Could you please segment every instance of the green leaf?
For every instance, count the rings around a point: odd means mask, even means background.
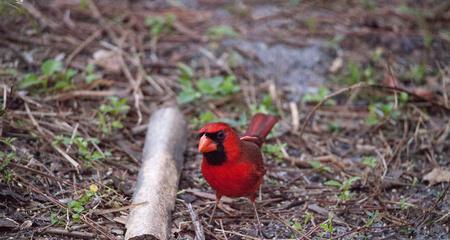
[[[362,75],[363,75],[361,70],[359,66],[354,63],[350,63],[348,66],[349,76],[348,74],[347,80],[347,84],[355,84],[361,81],[362,79]]]
[[[394,106],[392,103],[385,103],[387,104],[383,104],[380,106],[382,113],[383,111],[384,116],[388,116],[393,112]]]
[[[409,95],[407,93],[403,92],[401,92],[399,97],[399,101],[402,103],[407,103],[409,98]]]
[[[190,81],[193,77],[194,76],[194,72],[192,68],[182,63],[179,63],[178,65],[178,69],[179,69],[181,73],[180,75],[180,79],[185,80],[187,80],[190,84]]]
[[[44,62],[41,67],[41,72],[46,76],[50,76],[58,72],[62,71],[63,67],[63,63],[61,61],[52,59],[49,59]]]
[[[366,124],[371,126],[375,125],[379,123],[379,120],[377,116],[373,114],[369,114],[366,118],[365,123],[366,121]]]
[[[207,31],[207,35],[213,39],[215,40],[219,40],[225,37],[235,37],[238,35],[231,26],[227,25],[217,25],[219,26],[210,27]]]
[[[306,103],[317,103],[322,101],[326,99],[326,97],[330,94],[330,90],[328,88],[324,87],[320,87],[316,93],[307,93],[303,96],[302,101]],[[328,99],[326,102],[326,104],[330,105],[334,105],[336,102],[332,99]]]
[[[76,213],[74,214],[72,214],[72,219],[74,222],[78,222],[80,219],[80,214]]]
[[[263,145],[263,149],[262,147],[264,153],[269,154],[273,156],[278,160],[282,160],[284,156],[284,155],[282,150],[288,145],[285,143],[281,144],[267,144]]]
[[[352,177],[346,180],[342,183],[341,189],[345,191],[348,191],[354,182],[355,182],[361,178],[357,176],[353,176],[355,177]]]
[[[295,222],[292,226],[295,230],[300,231],[302,230],[302,226],[300,222]]]
[[[214,122],[215,122],[219,120],[211,111],[207,111],[202,113],[201,113],[199,117],[195,118],[192,120],[192,124],[196,127],[200,127],[207,123]]]
[[[193,89],[186,89],[181,92],[180,93],[177,97],[177,101],[181,104],[185,104],[193,101],[201,97],[201,94]]]
[[[86,66],[85,72],[86,71],[88,73],[92,74],[93,73],[95,68],[94,64],[89,64],[87,65]]]
[[[153,17],[147,17],[145,20],[145,24],[150,27],[150,32],[151,36],[155,37],[159,37],[163,32],[168,32],[173,28],[173,24],[176,19],[176,16],[172,14],[168,14],[164,17],[159,16]]]
[[[265,94],[262,99],[259,105],[252,105],[250,106],[250,110],[252,114],[260,113],[271,114],[277,115],[277,110],[273,103],[272,99],[269,94]]]
[[[375,168],[377,164],[377,159],[375,157],[371,156],[365,156],[367,157],[363,157],[362,161],[362,165],[363,164],[371,168]]]
[[[58,217],[56,213],[51,213],[50,218],[52,226],[53,225],[55,225],[59,223],[59,221]]]
[[[329,180],[325,182],[324,185],[335,187],[339,189],[340,187],[341,189],[342,184],[339,182],[335,180]]]
[[[97,74],[94,72],[95,68],[94,64],[89,64],[86,66],[85,75],[85,81],[88,85],[96,80],[101,78],[101,75]]]
[[[225,79],[221,76],[216,76],[218,77],[207,78],[198,80],[195,84],[199,91],[203,94],[209,95],[213,95],[221,90],[219,88],[224,80]]]
[[[30,74],[27,74],[23,77],[18,86],[20,90],[21,89],[25,89],[33,86],[40,85],[44,83],[44,80],[43,80],[37,76],[37,75],[33,73],[28,73]]]
[[[96,161],[104,159],[105,157],[101,152],[97,151],[96,151],[91,155],[91,159],[90,160]]]
[[[69,202],[69,205],[68,203],[69,208],[74,209],[79,209],[83,206],[82,205],[80,201],[72,200],[74,201]]]
[[[66,78],[66,76],[60,76],[64,78],[58,81],[57,81],[53,87],[54,90],[67,90],[73,87],[72,83],[70,79],[71,78]]]
[[[379,216],[379,211],[377,210],[374,212],[369,212],[368,215],[368,219],[365,225],[367,227],[368,227],[372,226],[374,222],[378,220]]]
[[[124,127],[122,123],[120,121],[116,120],[112,122],[111,126],[115,129],[122,129]]]
[[[229,95],[233,93],[237,92],[241,89],[240,88],[236,83],[236,77],[233,75],[228,75],[220,86],[220,92],[224,95]]]
[[[155,37],[159,36],[162,32],[164,28],[164,19],[161,17],[147,17],[145,20],[145,24],[149,26],[150,28],[150,32],[151,36]]]
[[[74,69],[70,68],[66,70],[64,74],[64,78],[65,80],[69,80],[73,78],[77,73],[78,72]]]
[[[112,111],[113,109],[112,107],[108,105],[102,104],[100,107],[100,111],[104,113],[108,113]]]
[[[322,167],[321,163],[317,161],[308,161],[308,164],[314,169],[318,169]]]

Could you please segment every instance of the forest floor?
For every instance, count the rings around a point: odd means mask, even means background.
[[[197,152],[195,135],[190,136],[171,225],[172,239],[195,239],[195,230],[187,207],[190,203],[199,218],[207,239],[448,239],[450,223],[450,102],[450,5],[448,1],[328,1],[224,1],[216,0],[145,1],[141,0],[117,1],[61,0],[43,1],[0,1],[0,197],[0,239],[68,239],[91,238],[123,239],[134,184],[136,180],[147,121],[153,111],[162,106],[178,104],[189,121],[190,133],[209,121],[225,121],[242,132],[252,114],[262,112],[279,115],[281,119],[263,149],[268,170],[257,201],[259,216],[263,225],[258,235],[252,205],[245,199],[223,199],[224,210],[218,209],[212,223],[208,222],[214,202],[214,193],[200,174],[201,157]]]

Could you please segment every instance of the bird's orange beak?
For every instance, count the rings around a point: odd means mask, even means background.
[[[205,135],[203,135],[200,139],[198,147],[198,149],[201,153],[205,153],[217,150],[217,145],[210,139]]]

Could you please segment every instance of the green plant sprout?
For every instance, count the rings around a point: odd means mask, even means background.
[[[25,75],[21,80],[18,85],[19,89],[28,89],[32,90],[36,92],[42,92],[64,90],[68,90],[73,88],[74,86],[72,81],[74,76],[78,73],[76,70],[70,68],[65,70],[62,62],[58,60],[52,59],[47,59],[41,66],[41,72],[39,75],[34,73],[29,73]]]
[[[373,224],[374,223],[378,220],[379,220],[379,211],[377,210],[374,212],[370,212],[368,213],[368,217],[367,221],[365,225],[367,227],[371,227]]]
[[[211,27],[207,30],[207,34],[211,39],[216,40],[220,40],[226,37],[234,37],[238,36],[238,35],[235,30],[231,26],[227,25],[220,25]]]
[[[8,166],[15,158],[16,160],[16,156],[15,152],[6,152],[0,151],[0,161],[1,159],[0,168],[0,173],[7,184],[8,183],[12,180],[12,174],[10,170],[9,171]]]
[[[191,125],[192,125],[196,128],[200,127],[206,124],[207,123],[220,121],[219,120],[211,111],[207,111],[202,113],[199,116],[193,119],[192,118]]]
[[[330,167],[326,166],[325,166],[321,163],[318,161],[314,161],[310,160],[312,161],[308,161],[308,164],[314,169],[319,171],[320,172],[327,172],[331,173],[332,171]]]
[[[316,93],[307,93],[303,96],[302,101],[306,103],[317,103],[322,101],[326,99],[326,97],[330,94],[330,90],[328,88],[321,86]],[[330,105],[334,105],[336,104],[335,100],[331,99],[328,99],[325,104]]]
[[[62,144],[67,147],[74,146],[77,155],[83,159],[90,167],[94,161],[99,161],[111,156],[111,152],[107,151],[102,151],[95,148],[95,145],[98,145],[100,143],[98,139],[94,138],[86,139],[80,136],[76,136],[72,138],[67,136],[59,135],[54,138],[53,144],[58,145]]]
[[[399,110],[394,108],[394,104],[392,103],[384,103],[376,102],[378,103],[373,103],[369,105],[369,113],[367,117],[366,118],[366,124],[370,125],[374,125],[379,124],[382,120],[390,118],[397,119],[400,114]]]
[[[99,126],[104,134],[109,134],[113,132],[113,130],[119,129],[123,128],[122,120],[124,119],[130,108],[127,103],[128,100],[125,98],[120,99],[116,97],[108,97],[109,103],[101,105],[98,114]]]
[[[95,68],[94,64],[89,64],[86,66],[85,73],[85,81],[88,85],[96,80],[100,79],[102,76],[99,74],[95,72]]]
[[[3,178],[8,184],[12,179],[12,172],[8,169],[8,165],[14,160],[17,158],[16,153],[16,149],[13,144],[13,142],[17,139],[15,138],[5,137],[0,137],[0,143],[4,144],[5,145],[13,151],[0,151],[0,173],[3,177]]]
[[[250,107],[250,111],[252,115],[256,114],[257,113],[262,113],[269,114],[278,115],[277,109],[273,103],[272,99],[269,94],[265,94],[262,99],[259,105],[251,105]]]
[[[168,14],[164,16],[148,17],[145,19],[145,23],[149,28],[150,35],[155,39],[159,38],[162,34],[166,33],[170,33],[173,29],[173,25],[176,19],[176,16],[172,14]]]
[[[180,73],[179,80],[181,88],[182,89],[177,98],[180,104],[184,104],[189,103],[201,98],[214,99],[224,97],[240,91],[240,88],[237,83],[235,75],[221,76],[217,76],[209,78],[203,78],[196,81],[193,80],[194,74],[192,69],[186,65],[180,63],[179,67]]]
[[[332,233],[334,232],[333,223],[333,214],[331,213],[329,213],[328,218],[325,222],[321,223],[320,226],[324,232],[324,233],[321,234],[321,239],[326,233],[329,237],[329,239],[332,239]]]
[[[377,164],[377,159],[375,157],[371,156],[366,156],[362,158],[362,164],[363,164],[368,167],[373,168],[375,168]]]
[[[86,210],[86,205],[91,202],[91,201],[98,191],[98,189],[97,185],[94,184],[90,185],[89,190],[86,190],[82,196],[78,199],[76,200],[72,200],[68,205],[69,210],[72,212],[71,218],[73,222],[77,222],[80,220],[81,216]]]
[[[274,157],[276,161],[280,162],[283,161],[284,154],[283,153],[283,149],[287,147],[287,144],[285,143],[279,143],[275,144],[267,144],[263,145],[262,150],[264,153],[270,155]]]
[[[338,79],[347,85],[352,85],[356,84],[360,82],[375,83],[376,81],[375,76],[375,72],[374,68],[370,65],[369,65],[364,68],[361,66],[352,62],[350,62],[347,67],[346,71],[343,75],[338,77]]]
[[[412,65],[409,69],[407,73],[405,74],[405,78],[409,79],[413,81],[418,84],[423,84],[426,76],[427,70],[426,66],[423,64],[420,64],[416,65]]]
[[[351,187],[353,183],[360,179],[360,177],[352,177],[348,179],[342,182],[342,183],[335,180],[329,180],[324,183],[325,185],[335,187],[341,191],[338,197],[343,201],[347,201],[351,199],[352,198],[354,194],[350,191],[350,187]]]

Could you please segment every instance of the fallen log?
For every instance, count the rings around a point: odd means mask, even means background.
[[[169,238],[169,227],[171,216],[171,212],[174,208],[178,183],[183,160],[183,153],[185,149],[187,136],[187,127],[186,122],[181,112],[176,108],[163,108],[154,113],[149,121],[140,169],[135,190],[133,197],[133,204],[141,204],[131,210],[126,226],[126,232],[125,239],[130,240],[153,239],[164,240]]]

